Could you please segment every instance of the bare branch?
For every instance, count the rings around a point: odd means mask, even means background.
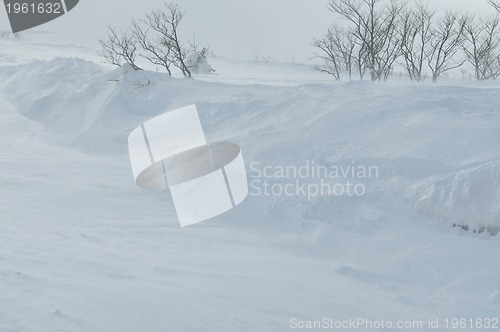
[[[153,41],[152,42],[148,36],[148,29],[143,27],[137,22],[133,21],[132,26],[133,32],[136,39],[139,44],[145,52],[138,54],[142,57],[146,59],[153,64],[159,66],[164,67],[169,75],[172,75],[170,67],[175,60],[172,56],[172,51],[164,41],[162,37]]]
[[[465,63],[466,59],[456,61],[456,55],[464,39],[463,32],[468,20],[469,19],[465,16],[461,18],[457,12],[448,11],[445,15],[431,31],[429,46],[430,45],[427,55],[427,63],[432,73],[434,83],[444,72],[460,67]]]
[[[430,10],[427,5],[422,2],[418,2],[415,8],[406,11],[402,16],[400,23],[399,34],[401,42],[401,51],[404,61],[404,65],[409,75],[411,80],[420,81],[424,80],[424,63],[427,59],[428,55],[426,51],[429,45],[431,37],[431,29],[435,12]]]
[[[466,40],[463,49],[467,57],[467,61],[473,66],[475,73],[475,79],[480,80],[495,79],[500,77],[500,18],[498,15],[493,17],[481,19],[470,18],[467,23],[464,29],[464,36]]]
[[[102,48],[98,53],[101,56],[108,62],[117,66],[121,66],[122,62],[124,61],[130,65],[135,70],[140,70],[141,68],[135,64],[136,59],[137,41],[131,31],[129,30],[117,32],[115,28],[107,25],[108,33],[108,37],[105,39],[100,39],[99,42]]]
[[[329,10],[337,14],[348,21],[352,27],[352,32],[355,42],[358,46],[358,55],[365,58],[357,63],[369,69],[372,80],[385,80],[392,71],[394,63],[400,54],[400,48],[397,34],[398,20],[404,7],[403,4],[396,0],[391,1],[389,5],[381,5],[379,0],[330,0],[329,6]],[[358,67],[360,72],[364,72],[364,69]]]
[[[171,3],[164,3],[165,10],[153,10],[147,14],[143,22],[160,36],[158,40],[162,46],[168,49],[170,53],[168,55],[169,63],[179,68],[186,77],[191,77],[191,73],[185,62],[187,55],[187,49],[183,47],[179,39],[178,32],[178,27],[182,20],[184,15],[177,4]],[[161,55],[165,55],[165,52],[161,52]]]
[[[315,56],[323,61],[323,64],[315,66],[316,69],[324,73],[332,75],[336,80],[340,80],[341,58],[340,52],[338,46],[335,42],[335,38],[337,38],[338,31],[335,31],[334,28],[330,28],[324,37],[320,39],[314,39],[312,45],[318,49],[319,53],[315,55]]]
[[[499,13],[500,11],[500,1],[496,0],[488,0],[489,4],[493,6]]]

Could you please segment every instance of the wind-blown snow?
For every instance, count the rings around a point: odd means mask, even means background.
[[[187,59],[185,61],[186,65],[190,70],[192,73],[199,74],[207,74],[215,71],[209,64],[206,56],[201,54],[198,52],[192,52],[192,53],[188,55]]]
[[[500,230],[500,167],[499,162],[495,161],[478,166],[462,170],[452,174],[425,181],[416,192],[417,207],[430,216],[448,223],[472,228],[478,231],[486,227],[491,232],[495,234]]]
[[[302,66],[242,63],[217,61],[217,73],[178,80],[161,73],[107,68],[95,63],[94,57],[77,58],[48,56],[56,47],[46,45],[34,59],[0,56],[0,311],[0,331],[290,331],[290,319],[313,320],[328,317],[339,319],[357,318],[428,321],[429,317],[498,317],[500,306],[500,264],[496,258],[500,242],[488,232],[466,232],[463,227],[494,232],[499,228],[500,91],[498,83],[449,82],[438,85],[427,84],[351,82],[329,83]],[[242,148],[251,180],[257,174],[250,164],[303,166],[306,161],[326,167],[377,166],[379,178],[361,179],[368,192],[363,196],[271,197],[250,195],[236,210],[190,228],[179,228],[169,193],[144,191],[134,185],[127,153],[127,136],[139,123],[166,111],[196,102],[208,141],[232,141]],[[2,41],[11,56],[20,41]],[[281,184],[288,179],[274,179]]]

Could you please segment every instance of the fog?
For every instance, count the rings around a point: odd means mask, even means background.
[[[255,0],[251,2],[238,0],[212,0],[208,1],[190,0],[177,1],[186,15],[180,29],[184,40],[191,40],[195,37],[199,45],[208,46],[217,55],[229,58],[252,60],[256,57],[268,57],[281,61],[307,62],[313,53],[310,43],[312,38],[320,36],[335,20],[340,21],[338,17],[327,10],[328,0]],[[163,2],[156,0],[133,1],[103,0],[80,0],[79,5],[69,13],[60,18],[24,33],[27,39],[37,38],[45,40],[78,44],[97,45],[98,38],[106,34],[106,24],[125,29],[132,18],[140,18],[145,12],[162,6]],[[445,8],[461,9],[477,13],[494,12],[485,0],[430,0],[429,4],[441,10]],[[5,10],[0,10],[0,30],[10,30]]]

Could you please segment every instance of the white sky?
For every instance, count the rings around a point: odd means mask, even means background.
[[[236,0],[176,0],[186,14],[181,27],[181,33],[185,39],[192,39],[194,34],[200,45],[207,45],[217,54],[228,58],[245,59],[253,59],[255,55],[274,57],[282,61],[294,57],[296,61],[307,62],[313,51],[309,43],[313,37],[319,37],[335,19],[335,15],[326,9],[329,0],[254,0],[250,1]],[[139,18],[147,11],[153,8],[162,6],[163,0],[128,1],[124,0],[80,0],[79,5],[66,15],[51,22],[30,30],[28,36],[69,43],[97,45],[97,39],[105,35],[105,25],[108,24],[119,27],[126,27],[132,17]],[[446,8],[466,9],[470,11],[484,13],[493,12],[486,0],[429,0],[430,4],[438,8]],[[10,30],[5,10],[0,10],[0,30]]]

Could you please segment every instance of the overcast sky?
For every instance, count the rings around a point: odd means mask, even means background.
[[[251,1],[235,0],[177,0],[186,15],[181,27],[183,37],[191,40],[195,34],[200,45],[208,45],[213,52],[226,58],[245,59],[253,59],[255,55],[274,57],[282,61],[294,57],[296,61],[306,62],[313,51],[309,44],[312,38],[320,36],[335,19],[335,15],[327,10],[328,0],[255,0]],[[129,1],[123,0],[80,0],[79,5],[62,17],[36,28],[29,30],[28,38],[32,39],[35,35],[40,38],[71,43],[96,45],[99,37],[105,35],[105,25],[108,24],[119,27],[126,27],[132,18],[140,18],[145,12],[162,6],[163,1],[155,0]],[[487,13],[492,11],[486,0],[429,0],[430,4],[438,8],[461,8],[474,12]],[[0,30],[10,30],[5,10],[0,10]]]

